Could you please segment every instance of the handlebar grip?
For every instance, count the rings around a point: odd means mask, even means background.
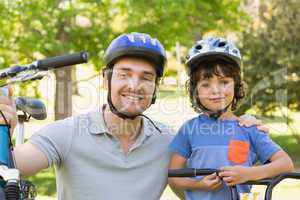
[[[88,53],[86,52],[79,52],[81,53],[77,53],[66,55],[58,56],[50,58],[39,60],[37,62],[37,68],[41,70],[46,70],[63,67],[65,66],[69,66],[82,63],[86,63],[88,60]]]
[[[169,169],[168,172],[168,177],[191,177],[202,176],[209,175],[214,173],[218,173],[220,171],[216,169],[200,169],[190,168],[186,168],[184,169]]]

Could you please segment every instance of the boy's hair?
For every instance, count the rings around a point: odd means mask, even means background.
[[[211,58],[213,59],[208,59],[201,62],[196,65],[195,70],[190,73],[190,79],[187,81],[186,88],[189,95],[192,106],[195,111],[200,113],[204,111],[204,107],[200,102],[197,89],[197,84],[200,79],[206,79],[211,78],[215,75],[220,77],[221,76],[229,77],[233,78],[234,82],[234,95],[232,105],[232,110],[236,110],[238,102],[242,99],[245,95],[244,85],[241,79],[241,75],[240,68],[235,62],[231,62],[227,60],[220,58]]]

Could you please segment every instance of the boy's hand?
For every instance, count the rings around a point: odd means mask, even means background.
[[[205,176],[200,182],[201,184],[201,189],[209,191],[216,191],[220,189],[222,185],[222,181],[219,176],[215,173],[213,174]]]
[[[231,186],[246,182],[250,180],[250,169],[249,167],[239,166],[228,166],[220,169],[221,171],[219,174],[219,175],[226,184],[226,185]]]
[[[253,116],[251,115],[245,115],[247,114],[243,115],[238,118],[239,124],[240,126],[249,127],[253,126],[257,126],[257,129],[260,131],[267,133],[269,133],[269,128],[264,125],[263,124],[261,120],[259,120]]]

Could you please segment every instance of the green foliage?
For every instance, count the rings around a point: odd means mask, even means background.
[[[165,77],[172,76],[174,77],[177,76],[177,70],[175,69],[167,69],[165,73],[164,74]]]
[[[39,173],[36,175],[29,178],[28,180],[32,182],[35,186],[38,194],[40,195],[49,196],[53,196],[56,194],[56,190],[55,175],[54,168],[51,168],[44,170]]]
[[[165,44],[168,50],[174,46],[176,41],[180,42],[184,45],[190,45],[194,40],[199,38],[204,32],[215,30],[222,31],[235,30],[239,28],[238,23],[242,16],[239,8],[240,0],[228,1],[220,1],[216,0],[210,1],[158,0],[138,0],[140,1],[126,0],[113,1],[107,0],[100,1],[94,0],[27,0],[25,1],[15,0],[0,2],[0,25],[2,28],[0,35],[1,47],[0,47],[2,67],[10,63],[31,61],[39,55],[47,57],[70,52],[74,52],[82,50],[87,50],[90,54],[91,61],[98,70],[102,65],[102,57],[105,49],[111,40],[117,35],[123,32],[136,31],[145,32],[149,33],[158,38]]]
[[[300,68],[300,51],[299,47],[300,35],[300,3],[296,0],[273,0],[271,1],[261,1],[261,5],[259,15],[255,22],[249,26],[243,34],[243,38],[244,72],[244,77],[249,86],[250,96],[248,103],[243,106],[240,111],[247,109],[253,104],[261,114],[267,114],[279,107],[287,107],[292,110],[299,110],[300,106],[299,102],[300,96],[300,81],[299,76]]]
[[[27,0],[25,1],[19,0],[0,1],[0,24],[1,28],[0,35],[0,68],[5,68],[14,64],[28,63],[36,59],[85,50],[89,52],[90,56],[90,62],[94,65],[95,69],[100,70],[103,65],[102,59],[105,50],[111,40],[121,33],[134,31],[143,32],[147,32],[161,40],[166,46],[168,50],[172,49],[177,41],[190,46],[194,40],[199,39],[204,32],[217,30],[221,32],[225,31],[235,30],[239,28],[238,22],[242,19],[242,13],[239,9],[240,0],[228,1],[221,1],[217,0],[209,1],[200,0],[196,1],[172,0],[141,0],[137,1],[129,0],[121,0],[117,1],[105,0]]]
[[[108,43],[114,36],[109,23],[114,15],[109,8],[114,6],[111,1],[80,1],[44,0],[34,0],[22,1],[12,0],[11,4],[2,4],[3,9],[1,13],[10,17],[1,17],[0,24],[4,24],[5,28],[4,32],[0,36],[0,41],[8,41],[2,46],[3,51],[12,49],[16,57],[18,62],[28,60],[32,61],[37,53],[47,57],[56,55],[84,50],[90,52],[90,57],[93,64],[99,68],[101,65],[101,59],[98,58],[102,56],[104,50]],[[11,63],[17,60],[10,60]]]
[[[245,15],[240,9],[240,0],[228,1],[224,1],[214,0],[210,1],[200,0],[195,1],[193,0],[189,1],[181,0],[141,0],[137,1],[131,0],[127,0],[125,6],[125,10],[127,11],[125,19],[128,21],[127,28],[130,31],[134,31],[138,30],[150,33],[161,39],[168,49],[175,46],[176,40],[185,46],[191,46],[195,40],[200,39],[203,34],[209,31],[213,31],[226,32],[239,29],[239,21],[244,19]]]

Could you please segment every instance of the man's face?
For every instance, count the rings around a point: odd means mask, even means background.
[[[156,72],[154,66],[150,63],[142,59],[134,58],[122,58],[114,65],[112,74],[111,83],[111,99],[113,104],[117,110],[127,115],[132,116],[143,113],[150,105],[152,100],[153,94],[155,90],[156,84]]]

